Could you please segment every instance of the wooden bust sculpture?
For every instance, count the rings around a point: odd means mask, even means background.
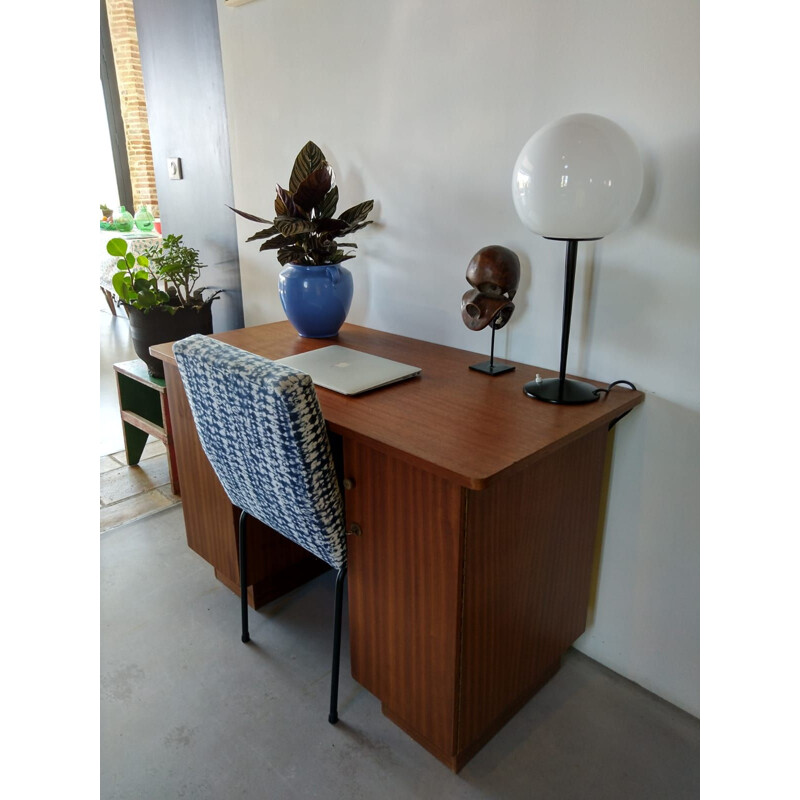
[[[494,329],[499,329],[507,323],[514,309],[513,299],[519,283],[520,273],[520,264],[517,255],[507,248],[497,245],[493,245],[482,248],[474,255],[467,267],[466,278],[473,288],[465,293],[462,298],[462,320],[472,330],[479,331],[491,323]]]
[[[490,324],[492,331],[491,357],[489,361],[474,365],[469,368],[494,375],[513,370],[512,366],[495,364],[493,357],[495,331],[503,327],[509,320],[514,310],[513,299],[516,293],[520,277],[520,264],[518,256],[507,248],[497,245],[492,245],[480,249],[472,258],[467,268],[466,277],[472,288],[463,295],[461,306],[462,319],[467,327],[478,332]]]

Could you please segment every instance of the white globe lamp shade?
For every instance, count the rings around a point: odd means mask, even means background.
[[[630,217],[640,198],[643,179],[642,161],[634,141],[621,127],[607,118],[591,114],[573,114],[542,127],[530,138],[519,154],[513,171],[512,192],[515,208],[522,222],[532,231],[547,238],[569,240],[590,240],[602,238],[615,230]]]

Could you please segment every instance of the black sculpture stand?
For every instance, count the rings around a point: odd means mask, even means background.
[[[471,365],[470,364],[469,369],[495,376],[515,370],[515,366],[501,363],[495,363],[494,358],[495,330],[496,331],[494,319],[491,324],[492,336],[491,341],[490,360]]]
[[[529,382],[524,385],[523,390],[525,394],[543,401],[558,404],[579,404],[593,402],[599,399],[599,393],[594,385],[583,382],[565,378],[576,267],[578,240],[567,240],[567,249],[565,265],[565,286],[563,312],[560,368],[559,377]]]

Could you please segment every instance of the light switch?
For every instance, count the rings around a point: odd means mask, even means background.
[[[168,160],[168,170],[169,178],[173,180],[182,180],[182,176],[181,159],[176,157],[170,157]]]

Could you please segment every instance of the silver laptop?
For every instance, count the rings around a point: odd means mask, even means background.
[[[276,360],[276,363],[284,364],[310,375],[314,384],[347,395],[354,395],[419,375],[422,370],[417,367],[336,345],[330,345],[312,351]]]

